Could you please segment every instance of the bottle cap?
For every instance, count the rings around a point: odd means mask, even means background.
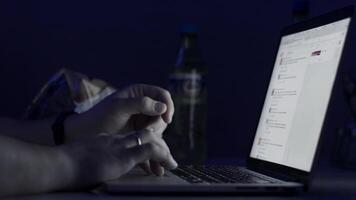
[[[197,26],[196,26],[192,24],[183,24],[185,25],[181,26],[180,32],[183,34],[197,34],[198,30],[197,31]]]

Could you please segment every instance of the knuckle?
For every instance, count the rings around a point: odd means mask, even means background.
[[[140,88],[140,84],[133,84],[128,86],[127,85],[126,90],[128,90],[133,91],[137,89],[138,88]]]
[[[154,135],[153,132],[146,130],[142,130],[144,131],[140,131],[139,134],[140,137],[143,138],[148,141],[152,141],[154,138],[153,139]]]
[[[141,100],[141,105],[142,107],[146,107],[150,105],[151,99],[150,98],[145,96],[146,97],[142,97]]]
[[[154,132],[149,130],[146,131],[148,136],[149,136],[150,139],[155,139],[156,136]]]
[[[167,98],[171,98],[171,94],[168,90],[164,89],[162,89],[162,91],[163,95],[167,97]]]

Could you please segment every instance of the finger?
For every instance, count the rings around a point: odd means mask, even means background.
[[[132,132],[125,137],[126,138],[118,137],[114,136],[114,145],[120,146],[124,148],[131,148],[136,146],[139,145],[139,141],[142,144],[146,144],[150,142],[154,142],[156,140],[155,137],[156,137],[153,132],[149,129],[144,129],[136,132]]]
[[[164,168],[160,165],[161,164],[155,161],[151,160],[150,159],[149,165],[150,163],[150,168],[153,174],[154,173],[155,175],[162,176],[164,173]]]
[[[164,169],[165,163],[161,163],[154,160],[150,160],[150,163],[151,171],[155,174],[159,176],[163,175],[164,173]],[[168,153],[168,159],[177,164],[175,160],[174,159],[171,154],[168,146],[165,141],[161,138],[160,137],[158,138],[154,141],[157,145]]]
[[[147,130],[145,129],[129,135],[125,138],[121,139],[117,142],[120,146],[124,146],[124,148],[133,148],[137,146],[138,146],[137,138],[139,137],[143,145],[144,144],[151,144],[160,149],[161,152],[165,152],[166,153],[168,157],[167,158],[168,162],[174,163],[177,164],[175,160],[173,158],[169,150],[168,146],[164,141],[164,140],[154,134],[151,130]],[[163,175],[164,173],[164,168],[161,166],[168,167],[166,162],[161,163],[154,160],[150,160],[149,165],[146,159],[143,163],[139,164],[139,165],[142,169],[148,173],[153,173],[159,176]]]
[[[127,155],[127,162],[130,166],[129,167],[131,168],[137,164],[140,163],[144,162],[146,160],[153,160],[159,163],[161,163],[161,165],[167,169],[175,169],[177,166],[177,164],[170,154],[170,153],[166,151],[158,145],[152,143],[148,143],[143,145],[137,146],[130,148],[124,150],[125,154],[123,155]]]
[[[161,137],[162,137],[162,135],[164,131],[167,127],[167,123],[164,122],[162,118],[163,117],[155,117],[155,118],[151,120],[151,121],[146,127],[146,129],[151,129],[151,130],[156,136]]]
[[[170,92],[162,88],[154,86],[148,85],[144,85],[144,84],[140,86],[143,88],[144,95],[147,96],[148,96],[154,99],[162,102],[166,104],[167,106],[167,111],[163,114],[163,118],[166,123],[171,123],[173,117],[174,111],[174,104]]]
[[[145,161],[144,162],[139,164],[140,167],[148,174],[152,174],[152,171],[150,166],[150,162],[147,160]]]
[[[163,139],[151,129],[145,129],[135,132],[131,132],[131,134],[127,134],[125,138],[114,136],[116,141],[114,143],[115,145],[119,145],[124,147],[125,148],[130,148],[139,145],[139,143],[143,144],[152,143],[156,144],[170,153],[169,147]]]
[[[114,99],[114,103],[115,103],[119,110],[125,114],[133,115],[134,114],[142,114],[150,116],[156,116],[161,115],[166,112],[167,108],[167,105],[163,103],[146,96],[142,97],[135,98],[121,99]]]

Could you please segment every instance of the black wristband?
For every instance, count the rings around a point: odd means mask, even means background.
[[[76,113],[72,111],[70,112],[64,112],[59,114],[55,120],[51,128],[52,128],[53,136],[54,141],[55,145],[59,145],[64,144],[65,140],[65,133],[64,126],[64,122],[67,117],[71,115],[76,114]]]

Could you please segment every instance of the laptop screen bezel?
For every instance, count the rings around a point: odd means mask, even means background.
[[[307,184],[309,179],[310,172],[298,169],[284,165],[271,162],[259,159],[254,158],[249,156],[247,160],[247,166],[249,169],[274,176],[280,177],[281,179],[285,179],[302,182],[302,183]],[[280,41],[283,36],[292,34],[318,27],[344,19],[348,18],[352,19],[354,11],[354,6],[353,5],[313,18],[309,20],[285,27],[281,32]],[[317,147],[312,164],[312,170],[316,159],[319,153],[320,145],[321,138],[325,128],[325,124],[329,115],[329,106],[335,91],[335,84],[334,82],[331,93],[331,97],[328,105],[326,115],[322,127],[320,137],[317,144]],[[336,75],[335,82],[339,76],[340,69],[342,65],[341,62],[342,62],[344,53],[342,53]],[[343,51],[347,43],[347,38],[349,34],[346,34]],[[280,44],[279,44],[275,54],[276,56],[278,51]],[[253,145],[253,141],[251,147],[251,152]],[[261,113],[262,111],[263,104],[261,107]],[[346,31],[349,32],[350,28]],[[257,126],[256,129],[257,132]]]

